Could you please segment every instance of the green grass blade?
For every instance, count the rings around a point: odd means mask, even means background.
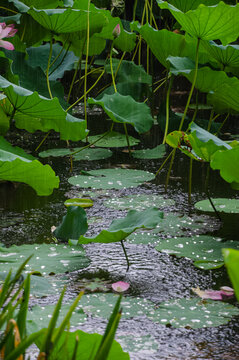
[[[22,339],[25,337],[26,327],[26,320],[27,316],[29,299],[30,295],[30,275],[28,275],[24,283],[24,290],[21,305],[18,314],[17,319],[17,323],[20,335]]]

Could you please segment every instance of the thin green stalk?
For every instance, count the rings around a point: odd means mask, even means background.
[[[192,120],[191,122],[194,122],[195,121],[198,110],[198,92],[197,90],[196,99],[196,105]]]
[[[110,53],[110,65],[111,73],[112,81],[115,93],[117,93],[117,89],[116,87],[114,74],[112,60],[112,53],[114,41],[112,41]]]
[[[135,49],[134,53],[132,57],[131,61],[135,61],[134,60],[138,51],[139,45],[139,41],[138,41],[136,46]]]
[[[84,91],[84,102],[85,120],[87,125],[87,96],[86,98],[87,92],[87,71],[89,52],[89,48],[90,30],[90,24],[89,20],[90,4],[91,0],[88,0],[87,17],[87,33],[86,50],[85,68]]]
[[[165,184],[165,191],[167,192],[168,185],[169,181],[172,168],[176,152],[176,148],[174,148],[172,152],[172,155],[168,171]]]
[[[220,215],[215,206],[216,205],[214,205],[209,193],[208,189],[206,189],[206,194],[211,205],[216,215],[219,220],[220,221],[222,222],[221,216]]]
[[[170,158],[172,156],[173,152],[174,149],[173,149],[161,165],[157,172],[156,172],[155,176],[156,178],[164,166]]]
[[[0,9],[1,9],[11,12],[15,14],[17,14],[19,13],[11,9],[1,6],[0,5]]]
[[[77,73],[81,63],[82,57],[82,53],[77,63],[76,69],[75,69],[72,80],[70,86],[67,98],[67,102],[69,103],[70,98],[73,87]]]
[[[183,116],[180,123],[179,130],[180,131],[181,131],[186,115],[190,104],[191,98],[195,87],[197,76],[198,70],[198,66],[199,50],[200,40],[198,37],[197,42],[196,50],[195,65],[195,70],[193,79],[190,91],[185,108]]]
[[[50,98],[52,99],[53,98],[50,87],[49,76],[50,63],[52,55],[52,51],[53,39],[53,35],[51,35],[50,48],[49,52],[48,61],[46,72],[46,76],[47,86]]]
[[[222,128],[225,124],[228,119],[230,114],[228,113],[226,116],[226,117],[219,128],[216,134],[216,135],[220,132]]]
[[[50,72],[50,76],[51,75],[61,66],[67,55],[71,44],[69,43],[67,48],[61,60],[57,66]],[[50,67],[52,67],[55,62],[60,55],[59,54],[60,54],[62,50],[60,52],[54,60],[51,64]]]
[[[62,47],[60,51],[56,57],[52,62],[49,67],[51,68],[60,56],[62,53],[64,49],[64,47],[67,41],[68,41],[69,35],[62,45]],[[70,45],[69,43],[68,49],[65,51],[68,52]]]
[[[124,253],[127,263],[127,270],[125,271],[128,271],[130,266],[130,264],[126,250],[124,245],[123,240],[119,241],[121,242],[121,245],[123,249]]]
[[[126,51],[124,51],[121,57],[118,65],[115,73],[115,77],[116,77],[122,63],[124,57],[126,53]]]
[[[189,176],[188,191],[188,203],[191,204],[191,200],[192,186],[192,172],[193,160],[194,159],[190,158],[189,171]]]
[[[170,106],[169,101],[170,103],[170,95],[173,82],[174,78],[173,75],[170,79],[168,88],[166,98],[166,116],[165,131],[163,140],[163,144],[165,144],[168,131],[169,123],[169,118]]]
[[[136,12],[138,1],[139,0],[135,0],[134,2],[133,13],[133,21],[135,21],[136,16]]]
[[[50,133],[50,130],[49,130],[43,139],[36,148],[35,151],[35,152],[38,151],[38,150],[45,141]]]
[[[213,120],[214,110],[212,109],[211,111],[209,120],[208,124],[207,131],[210,131],[211,125]]]
[[[66,109],[66,113],[67,112],[81,101],[85,96],[86,95],[94,88],[104,74],[105,72],[105,70],[104,70],[95,82],[86,92],[85,94],[78,99]]]

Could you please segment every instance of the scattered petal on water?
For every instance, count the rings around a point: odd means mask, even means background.
[[[130,284],[122,281],[118,281],[118,282],[112,284],[112,289],[117,292],[122,293],[120,292],[124,292],[128,290],[130,286]]]
[[[197,294],[197,295],[203,299],[219,300],[221,301],[229,298],[234,296],[234,291],[232,288],[225,286],[223,287],[221,287],[220,290],[200,290],[200,288],[199,287],[195,288],[192,288],[192,291]]]

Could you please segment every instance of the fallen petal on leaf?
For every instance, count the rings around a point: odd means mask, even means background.
[[[122,293],[120,292],[124,292],[128,290],[130,286],[130,284],[122,281],[118,281],[118,282],[112,284],[112,289],[117,292]]]
[[[221,287],[220,290],[200,290],[200,288],[198,287],[196,288],[192,288],[192,291],[196,294],[203,299],[219,300],[220,301],[224,300],[233,296],[234,296],[234,291],[232,288],[226,287]]]

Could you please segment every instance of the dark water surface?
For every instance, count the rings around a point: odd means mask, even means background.
[[[88,268],[71,275],[71,280],[68,285],[67,296],[71,300],[78,292],[77,286],[79,278],[103,276],[112,282],[120,280],[129,282],[131,286],[127,295],[147,299],[157,304],[166,300],[192,296],[191,288],[198,286],[203,289],[218,288],[223,285],[231,286],[225,270],[203,271],[195,268],[190,260],[176,258],[156,251],[152,245],[125,243],[131,265],[126,273],[126,263],[120,244],[90,244],[84,247],[92,262]],[[49,197],[37,197],[32,189],[24,185],[0,184],[0,241],[6,245],[49,242],[51,238],[51,226],[59,224],[65,211],[63,203],[66,198],[77,196],[81,190],[70,185],[67,181],[68,177],[78,174],[80,170],[88,170],[109,167],[127,166],[150,171],[155,173],[160,165],[161,161],[136,160],[130,159],[126,155],[116,151],[114,157],[105,161],[95,162],[74,162],[73,174],[69,173],[69,161],[63,158],[47,159],[61,179],[60,190],[55,190],[53,195]],[[234,318],[229,324],[213,328],[191,329],[168,327],[154,323],[144,316],[140,317],[120,320],[116,338],[121,344],[125,351],[129,351],[132,360],[180,359],[239,359],[239,332],[238,319]],[[88,218],[99,217],[98,221],[90,225],[87,235],[92,235],[107,227],[114,218],[125,216],[126,212],[105,207],[103,201],[108,198],[133,194],[164,194],[165,169],[157,180],[158,181],[135,188],[114,191],[110,190],[94,199],[94,206],[87,210]],[[196,213],[193,207],[189,207],[187,201],[187,177],[189,160],[184,157],[178,156],[173,167],[172,179],[166,196],[175,200],[176,205],[166,208],[165,212],[176,211],[182,215],[192,215]],[[238,240],[238,216],[224,216],[224,223],[218,231],[219,224],[214,214],[206,218],[205,232],[211,232],[215,229],[214,235],[221,236],[230,239]],[[193,185],[192,204],[202,199],[206,199],[203,189],[206,171],[206,167],[201,164],[195,164],[193,171]],[[212,197],[235,197],[234,191],[215,174],[210,179],[210,189]],[[103,333],[106,325],[106,320],[90,317],[80,328],[85,331]],[[38,300],[40,304],[46,304],[56,300],[52,297]]]

